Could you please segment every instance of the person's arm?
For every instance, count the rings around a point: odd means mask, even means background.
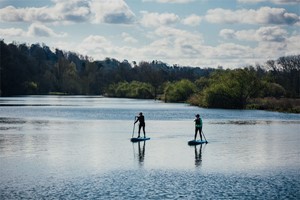
[[[136,117],[136,121],[133,123],[135,124],[139,121],[139,117]]]

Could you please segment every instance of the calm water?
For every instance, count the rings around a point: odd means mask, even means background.
[[[209,109],[198,108],[182,104],[166,104],[158,101],[144,100],[104,98],[92,96],[28,96],[26,97],[0,98],[0,199],[164,199],[300,199],[300,115],[273,112]],[[145,114],[147,136],[152,137],[149,141],[138,143],[131,143],[129,139],[137,128],[133,126],[134,116],[141,111]],[[204,124],[203,132],[209,143],[201,146],[188,146],[187,142],[193,138],[194,128],[193,120],[196,113],[201,113]]]

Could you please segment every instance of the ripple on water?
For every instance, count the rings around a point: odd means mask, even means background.
[[[0,183],[0,199],[27,199],[31,198],[36,199],[193,199],[197,198],[210,199],[300,199],[300,174],[297,172],[289,174],[256,175],[226,174],[203,174],[199,172],[172,171],[152,170],[129,170],[127,171],[114,171],[109,173],[87,177],[60,180],[59,178],[49,179],[43,182],[27,184],[29,183]]]

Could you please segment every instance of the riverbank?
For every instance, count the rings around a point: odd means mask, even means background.
[[[255,98],[251,99],[248,101],[245,109],[254,110],[261,110],[272,111],[288,113],[296,113],[296,114],[300,113],[300,99],[294,98],[280,98],[266,97],[264,98]],[[187,103],[194,106],[202,107],[204,106],[199,105],[199,101],[195,98],[198,97],[197,95],[192,98],[189,98],[185,103]],[[109,95],[104,95],[104,97],[118,98],[122,98],[143,99],[152,99],[150,98],[146,98],[137,96],[133,97],[123,96],[124,97]],[[155,100],[160,100],[165,102],[163,96],[157,96],[159,97]],[[175,103],[183,103],[185,102],[172,102]]]
[[[276,98],[268,97],[266,98],[258,98],[250,99],[247,104],[245,109],[250,110],[261,110],[272,111],[288,113],[294,113],[299,114],[300,112],[300,99],[292,98]],[[200,105],[199,106],[199,101],[195,100],[197,96],[193,96],[195,97],[188,99],[188,101],[184,102],[172,102],[175,103],[186,103],[190,105],[200,107],[204,107]],[[103,95],[103,97],[118,98],[140,99],[150,99],[152,98],[131,97],[122,97],[110,95]],[[66,96],[70,95],[66,93],[52,92],[54,93],[50,93],[47,95],[60,96]],[[164,101],[164,99],[159,96],[158,97],[158,98],[152,100],[157,100]],[[44,95],[39,95],[42,96]],[[84,96],[86,95],[81,95]]]
[[[262,110],[273,111],[289,113],[300,113],[300,99],[292,98],[280,98],[267,97],[263,98],[255,98],[248,100],[245,109],[256,110]],[[192,98],[188,99],[187,103],[191,105],[202,107],[203,106],[199,105],[199,100],[196,98],[202,98],[198,96],[193,96]]]
[[[251,99],[247,105],[247,109],[267,110],[272,111],[284,112],[291,113],[300,113],[300,99],[282,98],[277,99],[275,98],[254,98],[256,99]]]
[[[266,97],[264,98],[254,98],[249,100],[247,104],[245,109],[252,110],[261,110],[272,111],[288,113],[296,113],[296,114],[300,113],[300,99],[290,98],[280,98]],[[185,102],[172,102],[175,103],[187,103],[194,106],[202,107],[204,106],[199,105],[199,101],[193,98],[197,97],[197,95],[196,95],[189,99]],[[157,100],[160,100],[166,102],[163,97],[164,96],[158,96]],[[113,97],[122,98],[122,97],[116,96],[111,96],[105,96],[107,97]],[[145,98],[143,98],[135,97],[135,99],[146,99]],[[131,98],[129,97],[123,97],[125,98]],[[146,98],[147,99],[149,99],[150,98]]]

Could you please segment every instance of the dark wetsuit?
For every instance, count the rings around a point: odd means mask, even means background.
[[[194,138],[196,141],[197,132],[199,131],[200,138],[202,141],[202,133],[201,135],[202,129],[202,119],[201,118],[197,118],[193,121],[195,121],[195,134]]]
[[[143,115],[139,115],[141,116],[138,116],[136,122],[139,121],[139,124],[138,137],[140,137],[140,131],[142,127],[143,129],[144,137],[146,137],[145,130],[145,119]]]

